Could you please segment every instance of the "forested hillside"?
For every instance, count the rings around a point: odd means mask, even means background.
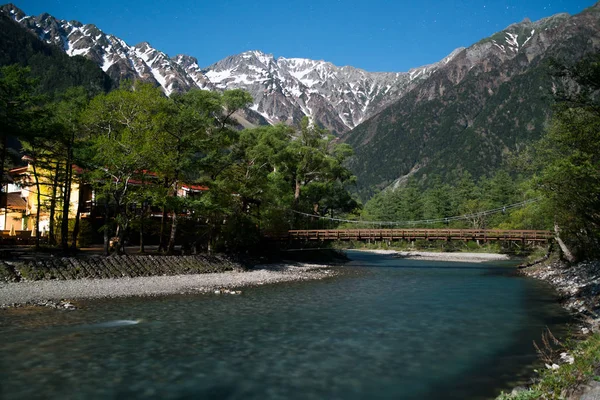
[[[409,174],[423,179],[432,173],[440,175],[445,182],[465,171],[477,177],[490,174],[498,168],[509,153],[519,152],[525,145],[540,137],[550,116],[554,90],[562,84],[551,77],[553,59],[571,66],[585,55],[598,51],[600,40],[600,6],[596,5],[575,16],[562,14],[536,22],[524,21],[481,41],[458,54],[446,65],[397,102],[344,136],[343,140],[353,146],[356,152],[350,166],[358,178],[358,190],[363,199],[392,184],[404,181]]]
[[[68,57],[60,48],[45,43],[24,29],[20,25],[4,14],[0,12],[0,66],[17,64],[31,68],[31,76],[39,80],[39,89],[45,93],[53,93],[64,90],[73,86],[84,86],[93,93],[105,92],[113,88],[113,82],[95,63],[83,57]]]

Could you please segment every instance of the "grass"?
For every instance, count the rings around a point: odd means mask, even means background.
[[[527,257],[525,261],[527,263],[531,263],[541,259],[545,257],[546,256],[548,251],[547,248],[539,247],[540,248],[535,248]]]
[[[515,394],[509,393],[503,393],[495,399],[497,400],[536,400],[542,398],[542,393],[538,391],[531,389],[517,392]]]
[[[579,386],[593,380],[600,381],[600,333],[595,333],[584,340],[568,345],[566,351],[574,357],[574,364],[562,364],[558,369],[554,370],[547,369],[541,372],[537,381],[527,390],[518,392],[514,394],[508,393],[502,393],[496,400],[510,400],[547,399],[556,400],[565,398]]]

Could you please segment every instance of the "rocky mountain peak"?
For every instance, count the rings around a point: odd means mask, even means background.
[[[254,99],[252,110],[271,123],[298,123],[304,116],[308,116],[331,131],[340,134],[349,130],[403,96],[422,80],[430,76],[459,53],[454,52],[440,62],[398,73],[373,73],[349,66],[338,67],[329,62],[298,58],[275,57],[259,50],[252,50],[228,57],[206,68],[201,68],[195,58],[187,55],[179,55],[172,57],[152,47],[150,43],[144,42],[131,46],[114,35],[105,34],[95,25],[57,19],[46,13],[36,17],[27,17],[24,12],[11,5],[6,5],[1,9],[27,29],[33,32],[43,40],[61,47],[69,56],[80,55],[93,60],[110,76],[117,81],[124,79],[140,79],[160,86],[167,95],[176,92],[183,92],[195,87],[212,90],[221,90],[241,88],[250,92]]]
[[[198,65],[198,62],[196,58],[188,55],[182,54],[180,54],[173,57],[173,61],[174,60],[181,65]]]
[[[133,47],[143,52],[150,51],[154,51],[154,50],[150,44],[149,42],[145,41],[139,43],[134,46]]]
[[[13,15],[13,19],[19,20],[27,16],[26,15],[20,8],[11,3],[9,3],[0,7],[1,10],[8,15]]]
[[[262,52],[258,50],[250,50],[252,51],[247,51],[240,54],[241,57],[246,60],[254,60],[264,65],[267,65],[274,62],[274,56],[271,54],[267,54]]]

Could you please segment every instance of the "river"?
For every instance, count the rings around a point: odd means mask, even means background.
[[[289,283],[246,288],[241,296],[207,295],[180,295],[152,298],[129,298],[82,301],[82,309],[71,311],[37,309],[0,311],[0,399],[131,399],[138,398],[189,399],[488,399],[529,378],[530,366],[537,359],[531,341],[539,339],[546,326],[559,335],[569,318],[556,302],[555,293],[543,283],[514,275],[514,264],[503,262],[476,264],[406,260],[378,254],[349,252],[352,261],[341,268],[340,276],[320,281]]]

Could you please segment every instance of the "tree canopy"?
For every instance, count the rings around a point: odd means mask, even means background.
[[[594,56],[581,61],[572,67],[562,67],[556,75],[561,78],[563,90],[557,92],[557,103],[554,109],[554,114],[546,135],[536,147],[535,162],[541,166],[541,171],[536,177],[536,184],[548,201],[548,208],[557,227],[562,233],[568,245],[572,247],[576,257],[592,257],[600,254],[600,101],[598,94],[600,87],[600,56]]]
[[[26,146],[36,169],[36,183],[53,187],[46,195],[50,201],[38,200],[40,207],[50,211],[53,226],[61,229],[53,233],[67,250],[71,231],[71,246],[76,242],[82,208],[78,207],[74,225],[69,222],[72,184],[93,187],[96,216],[101,218],[106,253],[111,240],[123,244],[138,230],[141,251],[145,237],[159,237],[160,247],[170,254],[178,243],[191,250],[213,249],[243,251],[252,247],[265,231],[286,230],[292,227],[296,218],[292,211],[301,211],[319,215],[352,211],[357,205],[347,190],[354,178],[344,164],[352,152],[348,145],[335,143],[332,136],[306,119],[297,129],[283,125],[241,129],[234,117],[236,111],[252,103],[251,95],[241,90],[219,92],[195,90],[166,97],[159,88],[139,82],[124,82],[120,88],[93,96],[84,87],[74,87],[45,100],[43,122],[34,131],[31,125],[21,131],[16,124],[13,130]],[[28,70],[17,67],[6,67],[2,70],[3,100],[12,106],[20,100],[19,107],[2,109],[15,114],[11,121],[19,121],[35,82],[28,80]]]

